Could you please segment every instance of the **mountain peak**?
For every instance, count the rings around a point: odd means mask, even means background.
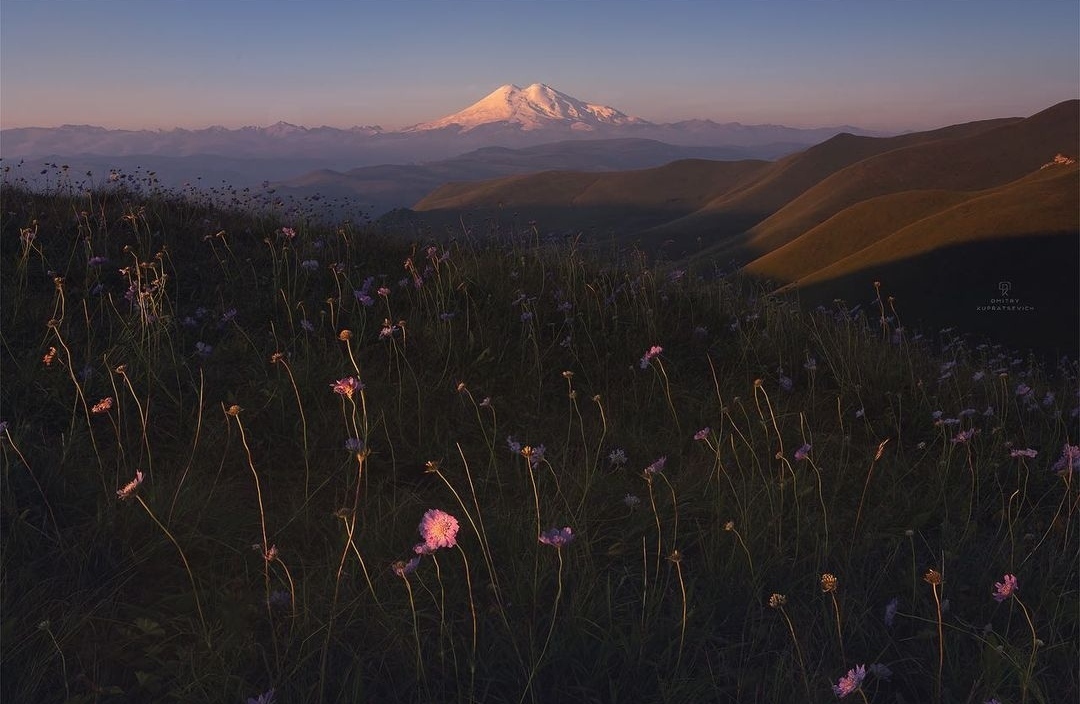
[[[515,84],[505,84],[464,110],[435,121],[414,126],[408,131],[418,131],[456,127],[463,133],[485,125],[501,125],[515,127],[524,131],[555,129],[590,132],[609,127],[634,124],[649,124],[639,118],[629,116],[612,107],[588,103],[561,92],[543,83],[534,83],[523,89]]]

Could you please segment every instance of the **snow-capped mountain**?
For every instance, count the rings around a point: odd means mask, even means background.
[[[454,128],[463,133],[480,127],[493,125],[512,126],[525,131],[552,129],[567,129],[580,132],[591,132],[605,128],[651,124],[644,120],[627,115],[612,107],[587,103],[541,83],[535,83],[523,89],[513,84],[503,85],[479,101],[461,111],[435,121],[419,124],[405,130],[409,132]]]

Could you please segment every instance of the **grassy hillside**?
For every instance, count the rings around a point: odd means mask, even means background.
[[[0,553],[3,567],[0,699],[15,702],[236,701],[277,702],[831,702],[840,684],[872,702],[1058,702],[1079,698],[1077,609],[1078,407],[1076,361],[1051,368],[1004,348],[973,344],[949,329],[918,336],[885,301],[863,314],[844,306],[809,312],[740,280],[714,277],[711,268],[662,269],[632,250],[591,251],[536,236],[405,241],[347,224],[324,228],[299,216],[214,209],[159,190],[137,193],[122,185],[38,195],[4,184],[0,247]]]
[[[933,189],[975,191],[1009,183],[1036,170],[1060,153],[1075,157],[1080,151],[1080,101],[1067,101],[1023,120],[962,137],[933,141],[893,150],[859,161],[825,178],[752,229],[745,249],[761,255],[784,245],[846,208],[873,197],[911,190]]]

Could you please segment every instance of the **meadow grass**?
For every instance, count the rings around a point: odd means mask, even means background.
[[[405,240],[353,224],[321,225],[298,210],[221,207],[130,181],[78,186],[60,178],[46,194],[6,181],[2,193],[2,340],[2,689],[4,701],[449,702],[827,702],[841,696],[875,702],[1075,702],[1078,686],[1077,369],[1074,361],[1053,368],[945,330],[926,340],[904,331],[886,305],[809,311],[713,270],[676,270],[636,252],[525,233]],[[457,519],[431,537],[432,509]]]

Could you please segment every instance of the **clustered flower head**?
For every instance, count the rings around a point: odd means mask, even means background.
[[[863,681],[866,675],[866,669],[864,665],[858,665],[839,680],[837,684],[833,686],[833,690],[838,698],[843,698],[860,688]]]
[[[836,576],[831,573],[824,573],[821,577],[820,582],[821,590],[826,593],[836,591],[838,584],[838,580]]]
[[[137,470],[136,473],[135,478],[117,491],[117,495],[120,500],[127,500],[135,495],[139,487],[143,483],[144,476],[141,470]]]
[[[650,477],[662,471],[666,464],[666,456],[662,456],[649,465],[644,470],[645,477]]]
[[[568,526],[561,529],[554,528],[544,532],[539,537],[539,542],[553,547],[560,548],[570,543],[573,539],[572,529]]]
[[[105,413],[113,407],[114,401],[112,397],[107,397],[102,399],[92,407],[91,412],[97,414]]]
[[[768,604],[770,607],[775,609],[779,608],[783,606],[787,603],[787,598],[785,595],[778,593],[774,593],[769,597]]]
[[[456,539],[459,529],[459,522],[455,517],[439,509],[431,509],[426,511],[419,526],[419,529],[423,542],[414,547],[414,552],[421,555],[431,553],[440,548],[454,548],[457,543]]]
[[[350,376],[338,380],[332,383],[331,387],[334,393],[344,396],[351,399],[355,392],[364,388],[363,384],[355,377]]]
[[[693,436],[695,441],[702,441],[708,438],[711,432],[711,428],[707,426],[700,430]]]
[[[802,461],[807,458],[812,446],[805,443],[797,449],[794,454],[794,459],[797,461]]]
[[[1063,475],[1068,474],[1074,471],[1080,470],[1080,445],[1071,445],[1066,443],[1063,448],[1061,456],[1058,460],[1050,469],[1056,473]]]
[[[1003,578],[1003,582],[995,582],[994,587],[993,597],[998,603],[1002,602],[1014,594],[1018,589],[1018,581],[1015,575],[1009,574],[1005,574]]]
[[[639,364],[641,369],[646,369],[652,360],[657,357],[663,352],[663,348],[658,345],[654,345],[649,349],[641,359]]]
[[[415,571],[420,562],[421,556],[419,554],[407,561],[395,561],[391,566],[392,571],[398,576],[403,578]]]

